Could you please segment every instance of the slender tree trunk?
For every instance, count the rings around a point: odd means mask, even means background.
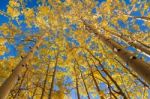
[[[23,69],[24,69],[28,66],[28,62],[33,58],[34,53],[41,44],[43,40],[47,35],[47,33],[45,33],[38,41],[36,44],[31,50],[22,60],[22,61],[19,62],[19,63],[13,71],[12,73],[1,86],[0,89],[0,99],[6,99],[11,90],[15,85],[18,79],[18,78],[21,74]]]
[[[127,97],[122,90],[118,84],[111,76],[107,71],[107,69],[106,71],[104,67],[101,63],[100,60],[93,55],[88,49],[86,49],[90,54],[91,56],[92,54],[92,57],[98,61],[99,62],[99,66],[100,64],[102,68],[102,72],[103,70],[108,77],[115,85],[119,91],[119,95],[120,94],[125,98],[123,99],[127,99]],[[95,68],[99,71],[97,67]]]
[[[36,93],[38,86],[39,86],[40,78],[39,78],[36,84],[35,88],[33,92],[32,99],[34,99],[34,97]]]
[[[74,64],[74,69],[76,81],[76,85],[77,95],[78,99],[80,99],[80,95],[78,85],[78,77],[75,65]]]
[[[122,83],[123,88],[124,86],[124,91],[125,91],[128,98],[129,99],[130,99],[130,96],[127,90],[127,88],[124,83],[123,77],[120,72],[119,73],[121,77],[120,76]]]
[[[101,76],[106,82],[107,83],[110,94],[110,98],[111,98],[111,94],[115,99],[117,99],[117,98],[113,92],[112,92],[111,88],[112,88],[109,82],[101,73],[98,69],[96,65],[95,66],[95,62],[94,65],[96,69]],[[117,94],[118,94],[118,93],[117,92]],[[119,93],[119,95],[120,95],[120,94]]]
[[[78,84],[78,77],[75,65],[75,63],[73,68],[75,73],[76,83],[76,87],[78,99],[80,99],[80,96]]]
[[[129,64],[130,67],[142,77],[150,84],[150,75],[149,77],[150,73],[150,64],[149,64],[142,60],[137,58],[135,55],[135,54],[132,53],[123,48],[123,47],[114,41],[113,40],[113,39],[105,37],[104,35],[99,33],[96,29],[92,27],[85,22],[84,21],[85,27],[86,25],[87,30],[92,30],[90,31],[94,32],[95,35],[108,46],[121,58],[128,64]]]
[[[138,80],[145,86],[148,88],[150,88],[147,84],[143,81],[136,75],[128,68],[125,66],[123,66],[125,65],[118,60],[119,59],[114,58],[115,62],[116,61],[125,69],[134,77]]]
[[[58,60],[59,51],[56,56],[56,60],[54,70],[52,78],[51,86],[50,89],[48,99],[52,99],[52,95],[53,91],[54,83],[56,72]]]
[[[103,69],[102,69],[106,74],[112,82],[113,82],[120,92],[119,93],[125,98],[123,99],[127,99],[127,97],[120,87],[117,83],[106,70],[105,70],[103,65],[101,63],[101,65]]]
[[[113,95],[114,98],[117,99],[117,97],[114,94],[113,92],[112,93],[110,88],[111,88],[111,86],[108,80],[102,75],[102,73],[98,70],[98,68],[95,63],[94,60],[92,60],[95,67],[98,72],[101,76],[107,82],[108,85],[108,88],[109,88],[110,92]],[[124,95],[122,95],[122,93],[115,91],[117,94],[124,96]],[[118,89],[118,87],[117,87],[117,89],[120,91],[120,88]],[[127,99],[125,95],[124,99]],[[115,85],[116,86],[116,85]],[[118,86],[118,85],[117,85]]]
[[[112,34],[113,35],[118,37],[122,39],[130,45],[142,51],[143,52],[147,53],[146,54],[150,55],[150,48],[147,47],[135,40],[132,40],[132,42],[129,38],[118,33],[116,33],[113,31],[111,31],[103,27],[104,30]]]
[[[37,89],[39,86],[40,78],[39,78],[35,86],[35,88],[33,92],[32,99],[34,99],[34,97],[36,93]]]
[[[22,77],[20,84],[16,93],[13,98],[16,98],[19,94],[21,90],[20,89],[22,85],[26,75],[28,71],[28,68],[27,68]]]
[[[76,62],[81,75],[81,77],[83,81],[84,86],[88,97],[88,99],[90,99],[90,97],[87,86],[86,87],[86,83],[81,70],[80,67],[80,66],[77,61],[75,58],[75,60]]]
[[[43,98],[45,91],[47,81],[49,72],[50,62],[47,68],[46,73],[46,74],[44,82],[44,87],[43,85],[41,97],[40,99],[44,99]]]
[[[132,12],[125,14],[127,13],[125,13],[121,11],[120,10],[118,14],[117,15],[117,16],[120,15],[118,16],[126,15],[126,16],[131,18],[138,19],[145,21],[150,22],[150,17],[144,16],[134,16],[129,14]],[[135,7],[135,6],[134,5],[134,7]]]
[[[149,22],[150,22],[150,17],[144,16],[133,16],[126,14],[127,16],[132,18],[137,19],[143,20]]]
[[[103,96],[102,91],[101,91],[95,78],[93,72],[93,70],[86,56],[86,61],[91,73],[92,78],[96,87],[98,93],[100,97],[100,99],[105,99]]]

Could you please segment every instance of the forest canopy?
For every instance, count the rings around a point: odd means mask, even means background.
[[[150,99],[150,0],[0,0],[0,99]]]

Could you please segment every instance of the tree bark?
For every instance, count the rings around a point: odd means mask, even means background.
[[[103,95],[101,90],[100,89],[96,80],[94,76],[92,68],[86,56],[86,61],[91,73],[92,78],[96,87],[98,93],[100,97],[100,99],[105,99]]]
[[[125,65],[118,60],[119,59],[114,58],[115,62],[116,61],[125,69],[134,77],[138,80],[140,81],[138,82],[140,82],[146,87],[150,89],[150,87],[143,81],[135,74],[128,68],[125,66],[123,66]]]
[[[114,84],[117,88],[119,90],[119,94],[123,96],[125,98],[123,99],[127,99],[127,97],[122,90],[118,84],[111,76],[104,67],[101,63],[99,59],[94,56],[88,49],[87,51],[91,54],[89,55],[93,55],[91,56],[99,62],[99,66],[100,64],[102,68],[102,72],[103,70],[104,72],[108,77]],[[98,71],[99,71],[96,65],[95,66]]]
[[[35,88],[33,92],[32,99],[34,99],[34,97],[36,93],[38,86],[39,86],[40,78],[39,78],[35,86]]]
[[[90,97],[87,86],[86,87],[86,83],[81,70],[79,64],[77,60],[75,59],[76,62],[81,75],[81,77],[83,81],[84,86],[88,97],[88,99],[90,99]]]
[[[125,98],[123,99],[127,99],[126,95],[125,95],[120,87],[114,79],[107,73],[106,72],[103,67],[103,70],[109,78],[110,80],[111,78],[111,80],[117,88],[119,91],[120,92],[115,91],[116,93],[123,96]],[[108,81],[102,74],[98,69],[98,68],[93,60],[92,60],[94,64],[95,67],[103,79],[107,82],[109,87],[110,87],[110,85]],[[115,98],[117,97],[112,93],[112,94],[114,97]]]
[[[48,77],[49,70],[50,64],[49,62],[49,64],[46,71],[46,75],[44,81],[44,85],[42,89],[42,90],[41,98],[39,99],[43,99],[43,98],[45,91],[45,89]]]
[[[130,67],[138,74],[146,81],[150,84],[150,75],[149,77],[150,73],[150,64],[149,64],[142,60],[137,58],[134,53],[132,53],[123,48],[123,47],[114,41],[113,39],[105,37],[104,35],[99,33],[96,29],[92,27],[85,22],[84,23],[87,29],[88,30],[92,31],[100,40],[110,48],[112,49],[114,53],[115,53],[123,60],[128,64],[129,64]]]
[[[34,53],[38,47],[42,44],[43,39],[47,36],[47,33],[45,33],[38,41],[28,54],[22,59],[23,60],[19,62],[19,63],[13,71],[12,73],[5,81],[1,86],[0,89],[0,99],[6,99],[11,90],[15,85],[18,79],[18,78],[21,74],[23,69],[27,67],[28,66],[28,62],[33,58]]]
[[[58,60],[59,51],[56,56],[56,60],[54,70],[52,78],[51,86],[50,89],[48,99],[52,99],[52,95],[54,83],[55,76],[56,74],[56,72]]]
[[[123,36],[120,34],[116,33],[113,31],[111,31],[103,27],[102,27],[104,30],[112,34],[113,35],[118,37],[122,39],[130,45],[138,49],[143,52],[144,52],[149,55],[150,55],[150,48],[147,47],[141,44],[137,41],[135,40],[131,41],[128,37],[124,36]]]
[[[22,77],[20,84],[16,93],[13,98],[16,98],[19,94],[21,90],[20,89],[23,83],[24,79],[27,74],[28,70],[28,68],[27,68]]]
[[[80,99],[80,95],[78,85],[78,78],[76,68],[74,64],[74,69],[76,81],[76,85],[77,95],[78,99]]]

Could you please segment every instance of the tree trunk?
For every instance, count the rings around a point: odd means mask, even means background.
[[[43,41],[43,40],[47,35],[47,33],[45,33],[39,40],[36,44],[31,50],[22,60],[22,61],[19,62],[19,63],[13,71],[12,73],[5,81],[1,86],[0,89],[0,99],[6,99],[11,90],[15,85],[18,79],[18,78],[21,74],[23,69],[24,69],[28,66],[28,62],[33,58],[34,53],[39,46],[40,46]]]
[[[54,70],[52,78],[51,86],[50,89],[48,99],[52,99],[52,95],[54,83],[56,72],[58,60],[59,51],[56,56],[56,60]]]
[[[144,79],[145,79],[146,82],[150,84],[150,75],[149,77],[150,73],[150,64],[149,64],[142,60],[137,58],[135,55],[135,54],[132,53],[123,48],[123,47],[114,41],[113,40],[113,39],[105,37],[104,35],[99,33],[95,28],[93,28],[85,22],[84,23],[87,28],[87,30],[91,30],[98,38],[110,48],[122,59],[128,64],[129,64],[130,67],[138,74]]]
[[[45,91],[45,89],[48,77],[49,70],[50,64],[50,62],[47,68],[46,73],[46,74],[44,82],[44,87],[43,85],[41,97],[40,99],[44,99],[43,98]]]
[[[123,99],[127,99],[127,97],[122,90],[118,84],[111,76],[104,67],[101,63],[99,59],[94,56],[90,51],[86,49],[90,54],[91,55],[93,55],[91,56],[99,62],[99,66],[100,64],[102,68],[102,72],[103,70],[104,72],[108,77],[114,84],[117,88],[119,90],[119,94],[123,96],[125,98]],[[99,71],[96,65],[95,66],[98,71]]]
[[[126,95],[123,92],[119,86],[116,82],[114,82],[114,80],[112,80],[112,81],[119,91],[119,92],[115,91],[117,94],[122,95],[124,97],[124,99],[127,99]],[[97,71],[98,71],[101,76],[107,83],[108,84],[108,87],[111,87],[111,85],[109,84],[109,81],[106,79],[98,69],[98,67],[96,66],[95,62],[92,59],[93,63]],[[116,99],[117,97],[111,92],[111,89],[110,91],[113,96]],[[105,73],[106,71],[104,71]],[[110,76],[108,76],[110,78]],[[107,74],[106,74],[107,75]],[[111,79],[112,79],[112,78]],[[110,88],[109,88],[110,89]],[[114,91],[114,90],[113,90]]]
[[[143,81],[135,74],[128,68],[125,66],[123,66],[125,65],[118,60],[119,59],[114,58],[115,62],[116,61],[125,69],[134,77],[138,80],[140,81],[138,82],[141,82],[145,87],[150,88],[147,84]]]
[[[103,96],[102,91],[101,91],[95,78],[93,72],[93,70],[86,56],[86,61],[91,73],[92,78],[96,87],[98,93],[100,97],[100,99],[105,99]]]
[[[35,88],[33,92],[32,99],[34,99],[34,97],[36,93],[38,86],[39,86],[40,78],[39,78],[36,84]]]
[[[143,52],[144,52],[149,55],[150,55],[150,48],[147,47],[141,44],[137,41],[135,40],[131,41],[128,37],[124,36],[123,36],[120,34],[113,32],[115,31],[110,31],[103,27],[102,27],[104,30],[112,34],[113,35],[118,37],[122,39],[130,45],[142,51]]]
[[[80,67],[76,59],[75,60],[76,62],[81,75],[81,77],[83,81],[84,86],[88,97],[88,99],[90,99],[90,98],[87,86],[86,87],[86,83],[81,70],[80,71]]]
[[[20,89],[22,85],[26,75],[28,71],[28,68],[27,68],[22,77],[20,84],[16,93],[13,98],[16,98],[19,94],[21,90]]]
[[[74,64],[74,69],[76,80],[76,85],[77,95],[78,99],[80,99],[80,95],[78,85],[78,78],[76,68]]]

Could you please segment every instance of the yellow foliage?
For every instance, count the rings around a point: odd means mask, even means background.
[[[117,17],[113,17],[111,20],[113,24],[118,25],[118,18]]]
[[[10,0],[9,3],[10,6],[13,7],[19,7],[21,5],[15,0]]]
[[[13,18],[17,17],[17,15],[18,17],[20,13],[18,9],[16,8],[14,8],[10,6],[8,6],[7,11],[8,14]]]
[[[35,20],[34,11],[33,9],[24,9],[23,12],[25,16],[26,20],[25,20],[28,26],[30,26],[33,21]]]
[[[4,38],[0,38],[0,45],[3,45],[6,41]]]
[[[96,71],[93,73],[95,78],[100,78],[101,80],[101,77],[98,71]]]
[[[67,3],[71,3],[71,0],[66,0]]]
[[[9,30],[8,26],[5,22],[4,25],[3,23],[1,27],[0,25],[0,32],[1,30],[3,34],[6,35],[8,34]]]
[[[39,14],[43,16],[46,16],[50,14],[50,8],[46,6],[43,6],[39,7]]]
[[[126,22],[128,18],[128,16],[126,15],[121,15],[120,18],[123,22]]]
[[[102,26],[105,27],[109,24],[108,23],[106,20],[103,20],[101,23]]]
[[[0,38],[0,55],[3,55],[4,53],[7,49],[5,45],[4,45],[6,41],[4,38]]]
[[[5,23],[0,26],[0,30],[3,34],[4,35],[6,36],[9,32],[12,36],[16,33],[19,33],[21,31],[17,29],[15,25],[11,24],[10,25],[9,27],[8,24]]]
[[[17,15],[18,17],[20,13],[18,7],[21,5],[15,0],[10,0],[9,3],[9,5],[7,9],[7,13],[13,18],[17,17]]]
[[[33,9],[27,9],[23,10],[25,17],[29,18],[33,18],[34,17],[34,13]]]
[[[6,50],[6,47],[4,45],[0,45],[0,55],[3,55]]]
[[[145,10],[149,8],[149,5],[147,4],[145,4],[144,7]]]
[[[37,25],[42,28],[46,28],[46,21],[43,19],[45,18],[43,18],[39,16],[39,17],[36,18],[37,22]]]
[[[110,13],[112,9],[111,5],[110,7],[111,1],[112,0],[109,0],[109,2],[108,0],[106,4],[103,4],[102,8],[103,6],[103,11],[105,11],[105,13]]]

